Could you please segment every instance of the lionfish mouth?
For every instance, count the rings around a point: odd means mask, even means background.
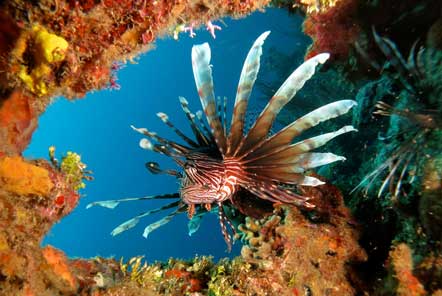
[[[309,198],[296,193],[296,185],[313,186],[324,184],[318,179],[304,174],[306,170],[314,168],[345,159],[346,158],[331,153],[311,152],[339,135],[356,130],[351,126],[345,126],[338,130],[292,143],[294,139],[310,128],[322,122],[346,113],[357,103],[352,100],[341,100],[323,106],[299,118],[270,137],[269,132],[278,113],[294,96],[313,75],[317,66],[326,62],[329,57],[329,53],[321,53],[307,60],[290,75],[270,100],[247,133],[244,133],[244,120],[249,98],[259,70],[262,46],[270,31],[260,34],[247,55],[239,80],[231,122],[229,128],[226,119],[226,100],[215,99],[210,62],[211,52],[207,43],[192,47],[192,66],[197,89],[208,125],[203,122],[202,112],[192,113],[185,98],[180,97],[181,106],[193,132],[193,138],[187,136],[171,123],[167,115],[163,113],[156,114],[186,143],[182,144],[166,139],[144,128],[131,127],[145,136],[139,143],[142,148],[160,153],[172,158],[182,170],[162,170],[157,163],[151,162],[146,164],[147,169],[154,174],[162,173],[174,176],[179,180],[181,185],[180,192],[165,195],[104,201],[91,203],[88,207],[95,205],[114,208],[122,201],[171,198],[176,200],[160,208],[145,212],[123,223],[112,231],[112,235],[118,234],[135,226],[141,218],[164,209],[176,208],[173,212],[160,220],[147,226],[144,232],[145,238],[152,231],[168,222],[176,215],[187,211],[191,219],[195,212],[198,217],[207,210],[217,209],[222,233],[230,251],[232,241],[232,234],[235,230],[225,213],[226,202],[235,207],[231,202],[235,195],[244,192],[272,203],[286,203],[308,208],[314,207]]]

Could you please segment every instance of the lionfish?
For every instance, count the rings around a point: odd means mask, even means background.
[[[296,185],[315,186],[323,184],[319,179],[305,174],[307,170],[346,159],[344,157],[329,153],[311,152],[339,135],[356,130],[351,126],[345,126],[336,131],[292,143],[294,138],[300,135],[306,130],[322,122],[346,113],[357,103],[352,100],[341,100],[323,106],[301,117],[269,137],[270,130],[277,115],[312,76],[318,64],[324,64],[329,57],[328,53],[319,54],[306,61],[293,72],[274,95],[248,131],[244,133],[246,111],[250,95],[259,70],[263,43],[270,32],[268,31],[259,36],[248,53],[240,77],[230,127],[227,129],[226,112],[226,100],[215,99],[210,60],[212,55],[208,43],[192,46],[192,66],[196,85],[208,125],[204,124],[202,112],[192,113],[185,98],[179,97],[181,105],[195,138],[188,137],[174,125],[164,113],[157,114],[186,144],[181,144],[164,138],[145,128],[131,127],[145,136],[139,143],[142,148],[160,153],[172,158],[182,171],[161,169],[158,163],[149,162],[145,165],[151,173],[158,174],[163,173],[176,177],[181,185],[178,193],[95,202],[87,206],[98,205],[114,209],[121,201],[173,198],[177,200],[160,208],[145,212],[125,222],[113,230],[112,235],[118,234],[135,226],[141,218],[162,210],[176,208],[169,215],[146,227],[143,236],[147,237],[150,232],[171,220],[175,215],[187,211],[189,218],[207,211],[217,210],[222,233],[229,250],[235,230],[224,209],[228,205],[235,205],[234,201],[238,194],[246,194],[273,203],[293,204],[305,208],[314,208],[310,198],[296,193]]]
[[[385,66],[381,67],[377,62],[373,61],[369,64],[381,73],[385,73],[384,68],[389,65],[393,70],[390,74],[399,87],[392,94],[397,98],[390,104],[383,101],[376,102],[373,114],[388,117],[395,117],[390,119],[390,134],[386,137],[378,137],[385,142],[384,146],[391,150],[386,156],[382,155],[382,160],[380,164],[364,177],[361,182],[350,193],[363,189],[363,193],[367,196],[371,187],[380,176],[385,175],[378,190],[377,197],[381,197],[387,188],[393,200],[397,200],[401,193],[403,183],[405,179],[408,184],[412,184],[418,175],[422,175],[423,167],[426,159],[435,155],[441,147],[429,144],[433,131],[439,130],[442,125],[441,117],[439,79],[433,79],[434,73],[440,70],[440,57],[433,51],[422,47],[416,52],[418,41],[414,42],[407,58],[403,56],[393,41],[385,37],[379,36],[373,26],[372,33],[376,44],[386,59]],[[365,59],[369,59],[367,54],[359,47],[359,51]],[[403,96],[399,93],[404,91]]]

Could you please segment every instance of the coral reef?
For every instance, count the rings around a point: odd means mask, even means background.
[[[114,72],[118,68],[117,63],[132,59],[140,53],[150,48],[153,41],[159,36],[164,36],[179,26],[186,25],[197,27],[202,24],[207,24],[212,33],[219,26],[213,25],[210,21],[226,15],[237,17],[247,14],[266,5],[269,1],[194,1],[114,1],[39,1],[35,2],[23,1],[6,1],[1,8],[5,15],[10,15],[9,24],[18,28],[17,36],[5,37],[12,49],[5,58],[8,62],[3,64],[2,70],[7,71],[8,87],[20,86],[38,97],[50,98],[56,95],[63,95],[70,98],[81,97],[88,91],[105,87],[116,87]]]

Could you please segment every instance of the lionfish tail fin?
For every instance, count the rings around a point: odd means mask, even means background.
[[[248,101],[260,67],[260,58],[262,54],[262,46],[265,40],[270,33],[270,31],[266,31],[258,37],[252,46],[247,56],[242,69],[236,95],[235,103],[232,118],[230,132],[228,139],[227,155],[229,156],[234,154],[243,136],[244,123],[246,110],[247,109]]]
[[[195,81],[199,96],[208,122],[215,140],[219,149],[223,155],[226,150],[226,137],[221,122],[217,113],[217,109],[214,91],[211,66],[210,64],[211,52],[208,43],[204,43],[200,45],[196,45],[192,47],[192,64]]]
[[[277,115],[281,110],[294,96],[314,74],[317,66],[320,64],[324,64],[328,59],[330,55],[327,53],[321,53],[307,60],[294,71],[287,79],[278,90],[258,117],[257,119],[246,136],[241,142],[237,155],[240,156],[247,152],[265,139],[268,134],[273,123]]]

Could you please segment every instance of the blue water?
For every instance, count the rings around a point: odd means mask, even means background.
[[[192,39],[183,34],[178,41],[171,39],[158,40],[155,48],[137,59],[136,64],[126,64],[117,74],[121,90],[104,90],[88,94],[86,98],[72,102],[61,98],[55,101],[40,118],[39,127],[33,136],[32,142],[23,155],[32,158],[47,158],[48,146],[55,145],[58,158],[69,150],[80,154],[83,160],[93,172],[95,180],[87,183],[78,207],[69,215],[56,224],[44,240],[43,244],[50,244],[65,251],[71,257],[113,256],[117,258],[144,255],[149,261],[166,259],[170,257],[189,258],[195,255],[211,255],[217,258],[239,255],[240,243],[236,243],[231,254],[227,253],[216,215],[206,215],[199,231],[189,238],[187,226],[188,219],[186,215],[180,215],[166,225],[155,231],[146,239],[142,235],[145,226],[161,218],[166,213],[158,213],[144,219],[134,228],[115,237],[110,236],[112,229],[124,221],[141,212],[165,203],[160,201],[147,201],[122,204],[114,210],[97,207],[86,210],[84,206],[93,201],[177,192],[178,185],[175,178],[163,175],[152,175],[143,167],[146,161],[156,161],[164,168],[171,168],[174,164],[166,157],[142,149],[137,145],[142,136],[131,129],[130,125],[148,128],[169,139],[178,140],[174,133],[155,116],[157,112],[165,112],[176,125],[191,134],[178,101],[178,96],[185,96],[190,103],[191,109],[195,111],[201,108],[194,85],[190,56],[192,45],[209,42],[211,49],[215,90],[215,94],[229,97],[228,105],[232,105],[243,61],[254,40],[267,29],[272,31],[264,46],[263,61],[272,46],[284,53],[305,45],[306,37],[301,34],[301,18],[278,9],[267,9],[265,13],[257,13],[240,20],[225,19],[222,31],[217,31],[217,38],[213,39],[204,29],[197,31],[197,36]],[[263,105],[263,97],[256,88],[252,95],[251,106]]]

